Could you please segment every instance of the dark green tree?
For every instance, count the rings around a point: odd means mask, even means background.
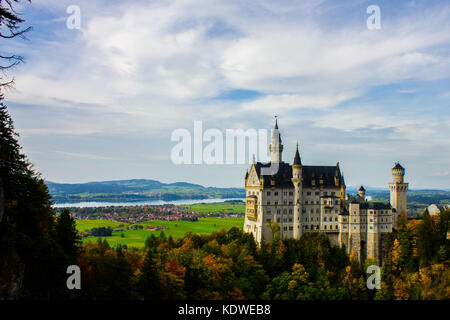
[[[139,296],[146,300],[155,300],[161,298],[161,284],[158,269],[154,260],[153,255],[151,251],[147,251],[147,252],[141,274],[137,284],[137,289]]]
[[[428,212],[424,212],[422,222],[418,228],[417,251],[418,249],[419,260],[420,266],[426,266],[430,264],[430,263],[436,255],[438,248],[438,236],[433,224],[431,217]]]
[[[72,216],[71,218],[70,212],[68,209],[64,209],[61,213],[56,224],[55,229],[55,238],[56,242],[60,245],[63,251],[65,256],[68,264],[72,264],[76,262],[77,252],[79,247],[81,243],[80,238],[76,229],[76,223]]]

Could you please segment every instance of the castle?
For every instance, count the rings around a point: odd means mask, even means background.
[[[396,226],[398,214],[407,210],[406,194],[409,184],[404,182],[405,170],[397,161],[392,169],[393,182],[389,183],[390,195],[390,203],[368,202],[365,196],[365,188],[361,186],[357,195],[346,195],[346,184],[338,163],[333,166],[325,166],[303,165],[300,156],[297,143],[297,148],[292,165],[282,160],[283,146],[276,119],[270,146],[271,159],[269,163],[253,162],[245,177],[246,201],[246,211],[243,231],[252,233],[257,242],[270,241],[274,235],[274,221],[279,227],[279,237],[299,239],[304,233],[312,231],[320,232],[328,236],[332,244],[345,248],[349,254],[352,250],[359,260],[363,261],[368,257],[373,257],[380,263],[383,239],[392,232]]]

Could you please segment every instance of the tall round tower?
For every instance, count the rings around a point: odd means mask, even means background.
[[[273,131],[272,134],[271,145],[270,143],[269,148],[271,155],[271,163],[281,163],[282,161],[282,155],[283,147],[280,133],[278,127],[277,118],[275,118],[275,126]]]
[[[294,206],[293,229],[293,239],[300,239],[302,231],[300,220],[301,201],[302,187],[302,166],[298,148],[298,142],[297,147],[292,167],[292,182],[295,188],[294,193]]]
[[[389,183],[390,195],[390,204],[396,211],[394,215],[394,222],[393,226],[396,227],[397,225],[397,218],[400,213],[407,213],[407,197],[408,183],[404,182],[405,169],[401,166],[399,162],[395,162],[392,171],[393,182]]]

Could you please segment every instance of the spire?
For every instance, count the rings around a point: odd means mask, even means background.
[[[278,130],[277,116],[275,116],[275,125],[274,129],[277,129]]]
[[[298,148],[298,144],[297,142],[296,149],[296,153],[295,153],[293,165],[301,165],[301,161]]]

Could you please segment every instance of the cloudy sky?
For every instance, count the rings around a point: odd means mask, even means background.
[[[28,62],[15,70],[16,89],[7,93],[7,101],[25,153],[47,180],[59,182],[80,182],[117,179],[146,178],[167,182],[184,181],[219,187],[227,186],[242,187],[247,165],[174,165],[169,157],[176,142],[171,141],[171,133],[180,127],[193,132],[194,120],[202,120],[204,128],[228,129],[237,128],[270,129],[273,125],[273,115],[277,115],[285,149],[284,160],[292,162],[297,140],[304,164],[333,165],[338,161],[345,174],[347,184],[385,187],[391,178],[390,169],[395,161],[400,161],[407,171],[406,178],[412,188],[450,188],[450,5],[449,1],[250,0],[137,0],[129,1],[107,0],[36,0],[18,10],[34,29],[25,40],[2,41],[2,51],[23,54]],[[367,29],[367,7],[374,4],[381,8],[381,30]],[[66,25],[69,5],[78,5],[81,10],[81,29],[68,29]]]

